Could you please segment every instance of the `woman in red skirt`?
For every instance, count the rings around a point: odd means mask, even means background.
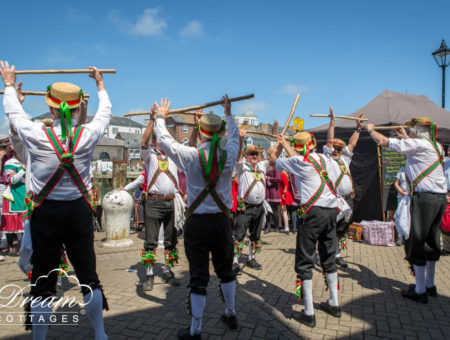
[[[288,206],[292,205],[293,199],[292,194],[291,194],[289,189],[290,185],[289,180],[289,174],[284,170],[283,169],[281,176],[280,190],[281,198],[281,206],[282,216],[284,224],[284,229],[281,231],[284,233],[289,234],[289,227],[288,210]]]

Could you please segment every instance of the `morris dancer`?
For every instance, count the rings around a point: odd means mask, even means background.
[[[156,121],[155,132],[160,146],[186,175],[188,195],[188,205],[184,235],[184,241],[186,254],[189,264],[190,277],[188,307],[192,316],[191,327],[178,329],[178,339],[201,339],[201,329],[203,313],[206,303],[206,290],[209,280],[209,252],[211,252],[214,269],[221,282],[220,287],[221,294],[226,304],[225,312],[222,316],[222,320],[231,330],[238,327],[235,309],[235,274],[232,269],[233,253],[232,222],[232,212],[231,177],[239,150],[239,131],[231,114],[231,104],[226,95],[223,99],[224,112],[226,116],[226,123],[218,116],[214,114],[204,114],[199,121],[199,136],[201,145],[197,148],[182,145],[176,142],[166,129],[164,120],[168,115],[170,103],[162,100],[158,110],[158,117]],[[228,134],[227,145],[223,151],[220,147],[220,140],[226,130]]]
[[[152,108],[151,118],[142,138],[141,145],[141,153],[145,166],[148,171],[146,190],[146,196],[144,214],[146,239],[145,239],[141,262],[146,268],[146,277],[143,287],[143,291],[152,291],[154,283],[154,276],[153,267],[156,261],[156,250],[158,246],[158,238],[161,224],[163,223],[164,233],[165,263],[162,280],[172,286],[179,286],[180,284],[171,269],[178,261],[178,253],[176,248],[177,242],[177,232],[175,228],[174,219],[175,216],[174,205],[175,194],[181,191],[178,184],[178,171],[177,167],[170,157],[167,156],[157,143],[156,137],[153,132],[155,117],[156,103]],[[150,138],[152,138],[152,146],[149,147]]]
[[[340,251],[345,250],[347,246],[346,237],[353,214],[353,201],[354,195],[353,186],[353,182],[350,171],[350,164],[352,159],[353,153],[359,138],[362,126],[362,120],[356,121],[356,129],[353,133],[347,145],[343,140],[334,138],[334,131],[335,119],[333,110],[330,106],[330,121],[327,138],[327,143],[324,147],[324,153],[327,157],[331,157],[339,165],[339,174],[335,184],[334,182],[338,200],[338,208],[340,212],[337,217],[336,230],[336,234],[338,241],[338,247],[336,253],[336,264],[342,267],[348,267],[347,263],[341,256]],[[363,119],[365,115],[361,114],[357,117]]]
[[[235,271],[239,270],[238,260],[242,253],[243,246],[243,242],[247,229],[249,232],[249,252],[247,266],[253,269],[261,270],[262,266],[255,260],[255,254],[261,252],[261,233],[265,217],[265,209],[263,203],[265,199],[266,190],[265,185],[265,176],[269,166],[269,160],[261,161],[261,150],[257,147],[253,145],[245,146],[244,153],[244,158],[236,164],[235,169],[239,184],[239,191],[236,220],[234,233],[235,245],[235,255],[233,261],[233,266]],[[245,133],[241,133],[240,138],[240,144],[242,145]]]
[[[311,327],[315,327],[316,323],[314,312],[312,292],[312,270],[315,262],[317,241],[322,268],[326,276],[326,283],[330,293],[329,301],[321,303],[321,309],[335,317],[341,317],[341,310],[338,303],[338,284],[337,267],[335,261],[335,255],[337,244],[335,227],[336,227],[337,206],[335,189],[333,184],[337,177],[336,163],[329,158],[315,152],[316,146],[316,139],[309,133],[304,131],[297,133],[294,137],[294,148],[297,152],[291,149],[286,137],[278,136],[279,143],[275,154],[271,155],[271,160],[275,163],[278,170],[285,170],[295,176],[296,186],[300,189],[301,206],[298,211],[299,223],[296,242],[295,265],[295,270],[297,274],[297,294],[299,298],[303,296],[305,309],[296,318],[299,322]],[[276,159],[284,148],[290,158]]]
[[[90,162],[96,144],[101,137],[110,120],[111,112],[111,104],[104,88],[102,76],[94,67],[90,76],[95,79],[99,90],[99,109],[93,120],[88,124],[71,129],[77,124],[71,117],[78,115],[82,96],[81,88],[69,83],[55,83],[48,88],[46,99],[50,112],[55,120],[53,128],[43,128],[41,123],[31,122],[18,100],[14,84],[16,79],[14,66],[10,67],[8,63],[1,61],[1,75],[5,85],[4,110],[8,117],[12,128],[19,136],[27,148],[31,159],[31,196],[27,203],[28,211],[31,215],[31,232],[33,252],[32,259],[33,270],[31,294],[34,298],[31,302],[32,331],[34,339],[45,339],[50,321],[52,308],[46,301],[40,302],[40,298],[45,299],[54,295],[57,278],[56,271],[61,257],[61,245],[65,246],[70,261],[73,265],[84,295],[85,307],[94,328],[96,339],[107,339],[104,329],[102,311],[106,303],[96,271],[96,264],[94,248],[92,211],[94,210],[88,192],[92,186],[89,179]]]
[[[437,297],[437,291],[434,281],[436,261],[440,259],[440,237],[439,228],[446,206],[447,183],[444,174],[444,166],[443,162],[444,156],[443,147],[436,142],[437,126],[427,117],[417,117],[405,123],[408,127],[408,135],[403,128],[396,130],[403,139],[389,138],[374,130],[374,124],[368,124],[366,128],[373,140],[378,144],[405,155],[406,159],[405,168],[406,177],[410,190],[410,217],[410,229],[409,236],[405,241],[406,259],[411,263],[415,276],[416,284],[409,285],[408,289],[401,292],[404,297],[422,303],[428,303],[428,295]]]

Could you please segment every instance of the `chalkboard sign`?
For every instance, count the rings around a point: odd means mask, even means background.
[[[405,163],[405,159],[404,155],[380,146],[381,160],[382,188],[382,196],[383,200],[382,204],[383,212],[391,210],[395,210],[397,206],[397,192],[394,185],[395,183],[397,174],[400,168],[404,167]]]

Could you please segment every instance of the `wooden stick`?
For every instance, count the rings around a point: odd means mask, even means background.
[[[61,70],[17,70],[15,71],[16,75],[19,74],[71,74],[88,73],[92,73],[92,70],[88,69],[65,69]],[[99,69],[97,70],[101,73],[116,73],[116,69]]]
[[[351,120],[355,120],[368,121],[368,119],[366,118],[362,118],[347,116],[335,115],[334,114],[335,118]],[[331,117],[330,115],[324,114],[310,114],[310,117]]]
[[[169,111],[169,114],[183,114],[188,111],[192,111],[194,110],[201,109],[218,105],[222,104],[224,102],[221,100],[217,101],[216,101],[198,105],[187,107],[175,109]],[[255,94],[250,94],[248,95],[239,97],[231,98],[228,100],[231,102],[240,101],[253,98]],[[146,111],[144,112],[133,112],[124,114],[125,117],[135,116],[142,115],[146,115],[150,114],[150,111]]]
[[[403,127],[404,128],[408,128],[408,126],[401,125],[397,125],[395,126],[374,126],[373,130],[395,130]]]
[[[22,91],[22,94],[25,95],[30,95],[41,96],[45,96],[47,92],[37,91]],[[89,94],[85,94],[84,97],[86,98],[90,98],[90,96]],[[4,94],[4,91],[2,90],[1,89],[0,94]]]
[[[285,124],[281,133],[281,135],[284,135],[286,132],[290,124],[290,122],[295,112],[298,102],[300,98],[300,94],[297,94],[294,101],[293,106],[292,106],[290,114]],[[276,132],[278,132],[277,130]]]
[[[277,138],[277,136],[272,134],[261,131],[250,131],[244,130],[242,131],[247,131],[247,134],[251,134],[264,136],[272,138]]]

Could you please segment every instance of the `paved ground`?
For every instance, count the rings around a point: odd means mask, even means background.
[[[349,268],[339,271],[341,290],[339,298],[344,313],[340,319],[333,318],[318,309],[320,302],[327,300],[321,270],[316,268],[314,275],[314,287],[313,292],[318,326],[312,329],[300,324],[291,317],[303,308],[296,303],[295,289],[294,256],[295,241],[293,235],[272,233],[264,236],[263,253],[257,258],[263,266],[263,271],[257,271],[244,267],[238,278],[236,305],[240,326],[237,331],[227,331],[219,319],[224,307],[219,296],[217,279],[213,274],[208,289],[207,305],[203,323],[203,339],[345,339],[349,338],[364,339],[450,339],[450,257],[442,257],[436,268],[436,284],[439,296],[431,299],[427,306],[403,299],[399,291],[415,281],[410,273],[401,247],[378,247],[350,241],[345,255],[350,264]],[[187,286],[188,281],[187,262],[184,256],[184,247],[180,245],[181,262],[174,270],[183,283],[181,287],[171,288],[156,278],[154,290],[148,294],[143,293],[141,285],[145,272],[138,263],[142,234],[132,232],[133,246],[127,248],[115,249],[102,247],[101,241],[105,233],[96,234],[96,244],[98,269],[110,306],[110,311],[104,313],[106,331],[111,339],[175,339],[177,328],[188,325],[190,318],[186,313]],[[93,339],[93,333],[87,316],[81,314],[77,307],[78,326],[52,326],[49,332],[49,338],[66,339]],[[0,286],[15,284],[24,288],[28,283],[16,264],[17,258],[9,258],[0,264]],[[0,339],[31,339],[31,335],[18,325],[5,325],[7,321],[1,320]],[[65,281],[66,295],[82,297],[75,283]],[[21,316],[21,308],[2,308],[0,316],[15,311]],[[156,269],[157,276],[163,272],[159,265]],[[163,252],[159,250],[158,255],[161,264]],[[7,296],[5,289],[0,296]]]

